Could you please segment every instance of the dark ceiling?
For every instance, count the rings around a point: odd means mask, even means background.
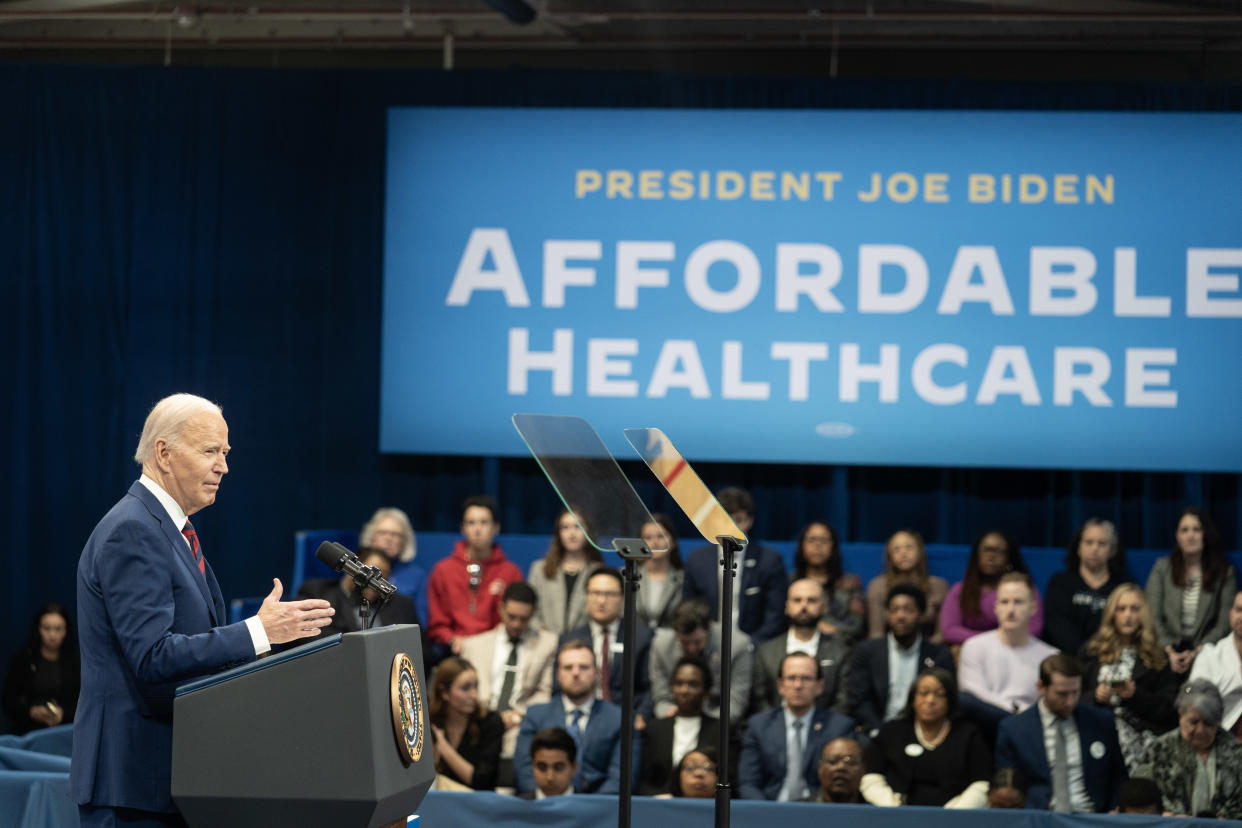
[[[1104,80],[1242,82],[1242,0],[821,0],[734,0],[730,2],[587,0],[391,0],[285,0],[281,2],[116,2],[112,0],[0,0],[0,59],[257,66],[326,66],[659,71],[859,77],[971,77],[987,79],[1059,81]],[[524,25],[505,16],[504,8],[535,13]]]

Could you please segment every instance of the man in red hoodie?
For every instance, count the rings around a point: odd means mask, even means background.
[[[504,591],[509,584],[523,580],[520,570],[506,558],[494,539],[500,529],[497,504],[490,497],[477,495],[468,498],[463,502],[461,531],[464,539],[457,541],[450,556],[439,561],[433,569],[428,582],[428,635],[442,655],[459,653],[463,638],[494,628],[500,621],[499,608]]]

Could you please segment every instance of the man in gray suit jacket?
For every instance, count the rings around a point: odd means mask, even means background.
[[[657,629],[651,646],[649,666],[651,692],[655,716],[661,718],[675,715],[676,709],[671,688],[673,672],[678,661],[685,656],[694,656],[704,659],[711,671],[711,690],[702,707],[708,716],[719,717],[721,678],[721,627],[711,619],[715,613],[704,601],[690,598],[677,605],[670,616],[671,629]],[[733,725],[744,720],[749,708],[753,666],[753,644],[745,633],[735,629],[732,642],[730,696],[730,720]]]
[[[846,678],[849,650],[839,636],[822,634],[818,629],[819,619],[823,616],[826,605],[822,585],[811,579],[800,579],[791,584],[787,591],[785,613],[789,626],[788,632],[760,645],[754,653],[750,713],[757,713],[780,705],[778,682],[781,662],[788,652],[800,651],[812,656],[818,663],[822,681],[822,689],[815,701],[816,706],[846,711]]]

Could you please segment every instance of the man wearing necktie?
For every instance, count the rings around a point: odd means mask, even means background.
[[[253,660],[275,645],[318,634],[334,614],[327,600],[280,601],[282,587],[278,579],[255,617],[227,625],[222,593],[190,517],[213,502],[227,469],[228,430],[220,407],[201,397],[179,393],[156,403],[146,420],[134,459],[143,467],[140,478],[96,526],[81,555],[76,576],[82,664],[82,682],[74,735],[70,785],[84,826],[184,826],[171,797],[172,704],[175,688],[181,682]]]
[[[533,628],[531,622],[537,607],[537,594],[526,582],[518,582],[506,586],[500,607],[501,622],[491,630],[468,637],[463,641],[461,655],[478,668],[479,697],[489,709],[499,712],[506,729],[501,754],[501,774],[504,779],[511,780],[511,764],[523,715],[530,705],[546,702],[551,698],[557,638],[553,633]]]
[[[1040,677],[1037,683],[1039,701],[1023,713],[1008,716],[1000,723],[994,760],[998,769],[1009,767],[1021,770],[1030,783],[1025,807],[1035,809],[1045,808],[1061,813],[1107,812],[1116,805],[1120,785],[1127,777],[1111,710],[1078,704],[1081,693],[1082,669],[1077,659],[1064,653],[1046,657],[1040,665]]]

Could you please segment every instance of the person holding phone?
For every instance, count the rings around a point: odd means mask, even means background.
[[[1097,706],[1111,708],[1114,712],[1119,741],[1127,768],[1132,772],[1156,736],[1176,726],[1178,721],[1172,706],[1178,689],[1187,676],[1171,669],[1169,658],[1160,646],[1143,589],[1134,583],[1125,583],[1113,590],[1105,604],[1100,627],[1083,648],[1081,655],[1084,671],[1084,694]]]

